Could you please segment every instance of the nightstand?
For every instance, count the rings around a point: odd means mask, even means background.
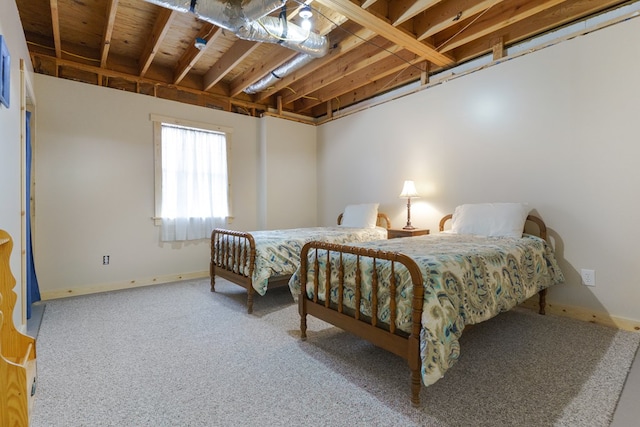
[[[426,235],[430,233],[430,229],[416,229],[411,230],[401,229],[388,229],[388,239],[407,237],[413,237],[422,235]]]

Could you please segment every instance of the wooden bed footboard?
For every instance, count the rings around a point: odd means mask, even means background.
[[[421,381],[420,337],[424,292],[422,276],[416,263],[409,257],[400,253],[367,249],[349,246],[317,242],[311,242],[304,245],[301,255],[300,277],[302,281],[301,292],[298,299],[300,318],[301,338],[305,341],[307,328],[306,319],[307,313],[367,340],[373,344],[406,359],[410,369],[411,401],[414,406],[418,406]],[[318,294],[320,285],[317,273],[313,277],[313,295],[310,299],[305,291],[308,267],[308,252],[313,249],[325,250],[327,253],[315,250],[313,271],[318,272],[318,258],[320,253],[329,259],[332,253],[353,254],[359,259],[366,258],[373,259],[371,315],[367,316],[359,310],[349,309],[345,304],[344,268],[342,255],[339,256],[337,293],[337,302],[331,302],[330,293],[330,285],[326,283],[324,294],[321,299]],[[398,297],[396,293],[396,277],[394,273],[399,265],[404,266],[409,272],[413,286],[411,325],[411,334],[396,329]],[[377,299],[378,287],[378,278],[376,270],[376,263],[390,261],[391,273],[389,277],[390,299],[390,318],[388,324],[380,322],[377,315],[378,303]],[[358,261],[356,265],[355,307],[361,307],[362,296],[360,290],[361,280],[363,272]],[[330,277],[331,263],[326,262],[325,277]]]
[[[247,290],[247,313],[251,314],[253,310],[255,291],[252,278],[254,273],[256,253],[256,245],[255,240],[251,233],[217,228],[212,231],[211,240],[210,277],[211,292],[215,292],[215,279],[216,275],[242,287]],[[291,275],[269,277],[269,287],[274,288],[287,285]]]
[[[211,283],[211,291],[215,293],[215,277],[217,275],[243,287],[247,290],[247,301],[248,313],[251,313],[253,308],[253,298],[255,291],[252,285],[252,278],[256,254],[254,237],[249,233],[238,231],[217,228],[212,231],[211,240],[210,275]]]

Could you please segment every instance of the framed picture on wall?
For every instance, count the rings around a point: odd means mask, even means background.
[[[5,42],[5,38],[0,34],[0,103],[4,105],[9,109],[10,103],[10,57],[8,49]]]

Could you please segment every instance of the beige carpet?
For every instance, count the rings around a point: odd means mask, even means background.
[[[215,293],[210,293],[207,279],[47,302],[37,343],[39,376],[32,421],[32,427],[79,426],[419,426],[608,426],[640,339],[640,335],[550,315],[540,316],[528,310],[515,309],[464,333],[461,359],[438,383],[422,390],[422,408],[412,408],[409,399],[409,372],[403,360],[320,321],[309,319],[309,340],[300,342],[297,310],[286,288],[274,290],[256,301],[253,315],[246,314],[244,290],[220,279]]]

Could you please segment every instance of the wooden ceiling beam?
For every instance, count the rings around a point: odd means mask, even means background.
[[[426,13],[416,17],[413,22],[415,31],[418,40],[424,40],[434,35],[451,27],[457,26],[461,22],[499,3],[504,0],[460,0],[456,2],[444,2],[436,5]]]
[[[389,7],[389,16],[393,26],[397,26],[441,2],[443,0],[399,0],[390,2]]]
[[[419,56],[436,64],[441,66],[453,64],[454,60],[450,57],[435,50],[435,48],[424,42],[418,40],[413,36],[397,28],[380,18],[375,16],[348,0],[315,0],[318,2],[340,13],[349,19],[363,26],[372,30],[398,45],[415,53]]]
[[[458,32],[440,43],[436,43],[440,52],[448,52],[458,47],[477,39],[485,36],[505,27],[524,20],[545,10],[565,2],[567,0],[550,0],[539,2],[532,2],[528,0],[507,0],[491,8],[487,9],[483,15],[477,17],[478,19],[469,23],[469,27],[464,27]]]
[[[206,91],[218,83],[222,79],[241,62],[251,54],[259,45],[259,43],[247,40],[239,39],[207,72],[204,77],[204,85],[203,90]]]
[[[374,84],[381,79],[391,76],[395,79],[401,74],[407,73],[410,69],[417,68],[417,79],[423,70],[415,65],[425,60],[417,56],[412,52],[407,50],[403,50],[394,55],[390,56],[376,63],[357,71],[346,78],[337,81],[330,85],[309,94],[304,98],[295,102],[295,111],[300,112],[308,111],[324,103],[333,99],[337,99],[345,94],[352,93],[356,88],[369,85]]]
[[[380,92],[394,89],[415,81],[420,78],[421,71],[421,67],[417,65],[409,67],[400,73],[396,70],[393,74],[382,77],[370,84],[364,85],[357,88],[353,88],[348,92],[333,98],[331,100],[337,111],[345,106],[353,105],[371,98]],[[320,103],[309,112],[312,117],[320,117],[326,113],[326,107]]]
[[[500,59],[504,57],[506,52],[504,45],[504,42],[502,38],[497,38],[493,40],[492,40],[490,44],[491,44],[493,55],[493,60],[495,61]]]
[[[367,0],[363,1],[361,6],[363,9],[367,9],[368,8],[377,2],[379,0]]]
[[[173,84],[178,85],[198,61],[206,52],[211,46],[215,44],[215,40],[223,34],[221,27],[215,27],[212,23],[205,22],[195,38],[203,38],[206,42],[205,46],[201,49],[196,48],[194,43],[190,44],[178,61],[174,70]]]
[[[50,5],[52,26],[53,38],[56,58],[61,58],[62,51],[60,33],[58,4],[57,0],[50,0]]]
[[[112,36],[116,13],[119,0],[110,0],[107,5],[106,14],[106,19],[105,28],[103,32],[103,37],[101,49],[101,54],[100,67],[106,67],[109,50]]]
[[[143,77],[148,70],[163,40],[171,25],[171,24],[178,12],[174,10],[165,8],[159,8],[160,12],[155,22],[154,27],[146,45],[145,46],[139,61],[140,66],[139,75]]]
[[[392,43],[381,37],[377,37],[370,43],[366,43],[340,58],[336,59],[326,66],[317,70],[307,78],[295,82],[288,86],[290,90],[286,92],[283,98],[283,103],[287,105],[305,96],[309,93],[320,89],[348,76],[385,58],[402,50],[402,48]]]

